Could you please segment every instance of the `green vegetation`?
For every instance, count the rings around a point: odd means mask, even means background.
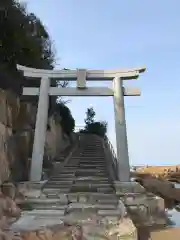
[[[0,0],[0,27],[1,31],[0,38],[0,88],[10,90],[19,95],[21,94],[23,86],[26,86],[27,82],[22,75],[18,72],[16,68],[16,64],[18,64],[41,69],[53,69],[55,65],[55,52],[54,47],[47,30],[39,18],[33,13],[29,13],[26,8],[25,4],[21,4],[15,0]],[[61,118],[62,126],[65,132],[69,135],[73,131],[74,127],[74,120],[71,114],[69,109],[62,103],[64,99],[60,99],[60,104],[57,103],[57,97],[50,97],[49,113],[59,115],[59,122]],[[69,83],[65,81],[63,82],[59,82],[56,84],[60,87],[66,87]]]
[[[16,64],[43,69],[53,69],[55,61],[55,56],[52,42],[47,31],[40,20],[35,14],[27,12],[25,5],[21,4],[14,0],[0,0],[0,27],[1,31],[0,38],[0,71],[1,75],[0,82],[0,88],[6,89],[10,89],[19,94],[22,90],[22,86],[24,83],[23,78],[16,69]]]
[[[66,134],[70,137],[70,134],[74,131],[75,125],[75,121],[68,107],[63,103],[59,103],[50,108],[49,115],[50,116],[54,115],[57,122],[60,122],[63,129]]]
[[[86,113],[85,124],[86,124],[84,130],[79,131],[82,133],[92,134],[96,134],[102,137],[105,137],[107,132],[107,122],[102,121],[100,122],[95,121],[95,116],[96,114],[93,108],[91,107],[92,108],[88,108]]]

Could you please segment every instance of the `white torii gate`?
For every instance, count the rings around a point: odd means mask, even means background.
[[[123,80],[137,79],[140,73],[144,72],[146,68],[140,68],[120,70],[88,70],[84,69],[70,70],[44,70],[31,68],[19,65],[17,65],[17,69],[23,72],[24,76],[30,78],[40,78],[41,80],[40,88],[28,87],[23,87],[23,95],[31,96],[35,96],[39,95],[38,109],[37,113],[33,149],[30,176],[30,180],[34,182],[41,180],[42,169],[46,131],[48,117],[49,95],[66,96],[113,96],[114,102],[115,120],[115,124],[117,148],[118,170],[118,174],[120,182],[126,182],[130,181],[130,170],[128,149],[125,114],[124,96],[140,96],[140,90],[136,88],[123,88]],[[76,88],[68,87],[67,88],[51,87],[51,79],[71,81],[77,81],[77,85]],[[86,87],[86,80],[91,81],[113,81],[113,88],[101,87]]]

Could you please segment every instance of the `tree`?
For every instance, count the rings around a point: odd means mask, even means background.
[[[88,107],[86,114],[85,124],[88,125],[93,123],[94,122],[94,118],[96,114],[93,108],[93,107],[89,108]]]
[[[55,65],[55,51],[53,43],[45,27],[39,18],[35,14],[27,12],[26,6],[22,4],[17,0],[0,0],[0,30],[1,28],[0,37],[0,88],[4,89],[11,90],[18,95],[21,95],[22,90],[22,86],[28,86],[28,81],[26,81],[20,72],[16,70],[16,65],[18,64],[34,68],[45,69],[53,69]],[[50,97],[49,113],[57,115],[57,119],[61,122],[62,128],[68,135],[73,131],[75,123],[69,109],[65,105],[57,104],[57,97]],[[67,82],[56,82],[60,87],[67,87]],[[39,86],[39,81],[32,81],[33,87]],[[21,170],[18,167],[18,171],[24,170],[24,166],[22,166]],[[16,161],[13,163],[18,166]],[[30,99],[27,100],[32,103]],[[35,102],[36,106],[37,102]]]
[[[96,121],[95,120],[95,116],[96,114],[93,108],[91,107],[92,108],[88,108],[86,114],[85,122],[86,126],[85,124],[85,129],[80,131],[80,132],[85,133],[96,134],[102,137],[106,137],[105,136],[107,132],[107,122],[103,121],[98,122]]]
[[[96,134],[102,137],[106,137],[105,136],[107,132],[107,123],[105,122],[94,122],[90,124],[88,124],[85,128],[85,129],[87,133]]]
[[[55,51],[54,46],[47,31],[45,27],[39,18],[33,13],[29,13],[26,9],[26,5],[22,4],[15,0],[0,0],[0,25],[1,29],[0,40],[0,88],[6,89],[10,89],[15,92],[19,95],[22,91],[22,86],[27,84],[22,75],[18,72],[16,68],[16,64],[19,64],[31,67],[42,69],[53,69],[55,64]],[[57,96],[50,96],[50,103],[51,101],[50,108],[51,107],[57,104]],[[60,87],[67,87],[68,83],[67,80],[55,83]],[[33,80],[33,83],[35,87],[36,83]],[[64,100],[60,98],[60,103]],[[37,86],[39,86],[39,80]]]
[[[43,25],[39,18],[32,13],[28,13],[25,6],[14,0],[0,0],[0,26],[1,30],[0,39],[0,73],[3,73],[7,80],[6,82],[4,78],[0,78],[0,87],[4,89],[11,89],[19,94],[21,90],[24,78],[20,75],[16,69],[16,64],[43,69],[53,69],[55,61],[55,55],[52,42],[47,31]]]

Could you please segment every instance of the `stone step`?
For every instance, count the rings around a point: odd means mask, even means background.
[[[81,182],[75,181],[75,183],[71,186],[74,187],[85,187],[94,188],[98,188],[105,187],[103,188],[111,187],[111,184],[109,183],[91,183],[93,182],[90,183],[85,181]]]
[[[67,207],[67,205],[52,205],[46,204],[48,205],[38,204],[32,204],[33,209],[38,210],[62,210],[66,211]]]
[[[76,170],[80,167],[73,168],[69,167],[71,168],[65,166],[65,167],[60,170],[60,172],[64,172],[73,173],[76,171],[78,171]]]
[[[93,174],[97,174],[101,173],[105,174],[105,171],[97,169],[81,169],[83,168],[79,169],[76,171],[76,174],[84,174],[82,175],[86,174],[84,175]]]
[[[73,174],[79,169],[77,168],[73,170],[65,168],[63,168],[59,173],[59,174],[63,174],[67,173],[69,174]]]
[[[105,210],[105,209],[109,210],[113,210],[117,209],[116,205],[105,204],[101,205],[103,204],[96,204],[80,203],[72,203],[68,205],[67,211],[71,209],[86,209],[90,208],[91,209],[95,209],[99,210],[101,209]]]
[[[53,217],[48,215],[44,216],[38,215],[34,216],[28,215],[22,215],[18,220],[11,225],[9,230],[13,232],[35,231],[38,229],[46,228],[48,226],[62,225],[63,221],[65,218],[65,216],[64,215],[54,216]],[[44,235],[40,236],[42,237],[39,236],[39,238],[36,237],[35,239],[44,239]],[[34,239],[33,235],[32,237],[28,238],[33,240]],[[15,238],[18,239],[22,239],[20,238]],[[46,236],[45,239],[47,239]],[[15,239],[14,237],[13,239]]]
[[[88,164],[92,164],[94,168],[94,165],[101,165],[105,166],[106,165],[104,161],[94,161],[86,160],[82,160],[84,161],[80,161],[79,164],[81,165],[85,164],[84,165]]]
[[[90,154],[82,154],[79,156],[79,160],[95,160],[104,161],[105,160],[105,156],[103,155],[99,155],[95,154],[95,155],[88,153]]]
[[[45,209],[41,210],[40,209],[38,210],[35,209],[31,211],[24,211],[23,210],[22,215],[35,216],[52,216],[53,219],[53,216],[63,216],[65,214],[65,210],[64,209],[58,210],[43,210]]]
[[[49,205],[58,204],[62,203],[63,202],[59,199],[61,198],[48,199],[48,198],[41,199],[43,198],[35,198],[33,199],[27,199],[22,202],[32,204],[38,204],[36,205],[40,204],[45,205],[51,204]]]
[[[72,162],[72,164],[70,163],[68,164],[66,164],[65,167],[76,168],[78,167],[78,164],[74,165]]]
[[[98,192],[93,193],[87,192],[79,192],[77,193],[68,193],[67,195],[69,200],[72,197],[87,197],[89,199],[99,200],[106,199],[110,199],[110,200],[114,199],[118,199],[116,195],[117,194],[111,193],[104,193],[106,194]]]
[[[79,159],[88,159],[88,160],[92,159],[103,160],[105,159],[105,155],[104,154],[90,153],[82,153],[79,157]]]
[[[94,187],[95,188],[91,188],[87,186],[72,186],[70,190],[70,192],[98,192],[98,189]]]
[[[123,218],[122,214],[122,210],[120,209],[109,209],[111,210],[107,209],[102,209],[104,210],[98,210],[98,215],[103,216],[122,216]]]
[[[79,166],[79,169],[77,171],[80,169],[91,170],[95,168],[99,171],[103,171],[101,172],[106,171],[106,167],[99,167],[95,165],[93,166],[95,167],[91,167],[83,165],[84,166]]]
[[[90,164],[94,165],[94,164],[98,165],[102,165],[105,166],[105,161],[97,160],[96,159],[94,160],[87,159],[89,160],[82,159],[84,160],[80,160],[78,164],[80,165],[81,164]]]
[[[83,185],[98,184],[112,184],[108,181],[110,180],[90,180],[86,179],[88,180],[84,179],[86,180],[78,180],[74,181],[73,185],[74,184],[79,185]]]
[[[101,152],[97,152],[96,150],[91,150],[93,151],[88,152],[90,151],[85,151],[79,155],[82,156],[80,157],[85,156],[89,158],[93,156],[94,156],[94,158],[97,158],[95,157],[100,158],[104,159],[105,154]]]
[[[104,187],[104,189],[102,186],[101,188],[97,188],[97,192],[104,193],[113,193],[114,191],[114,189],[110,187],[106,187],[108,188]]]
[[[90,172],[92,173],[82,172],[77,172],[76,175],[78,177],[83,177],[87,176],[92,177],[105,177],[106,175],[106,173],[100,172],[101,173],[96,172],[98,173],[94,172],[95,173]]]
[[[58,184],[66,185],[72,185],[73,183],[73,181],[69,180],[63,180],[65,181],[61,180],[52,180],[52,179],[48,181],[47,185],[50,184],[60,185]]]
[[[70,190],[70,188],[57,188],[59,187],[55,188],[54,187],[52,188],[48,187],[50,188],[45,188],[43,189],[43,193],[48,194],[48,195],[53,194],[51,195],[58,193],[68,193]]]
[[[87,168],[83,169],[85,168],[81,168],[76,171],[78,172],[83,172],[90,173],[88,172],[98,173],[105,172],[103,170],[95,169],[97,168],[85,169]]]
[[[53,176],[53,178],[64,177],[71,177],[69,178],[75,177],[75,173],[58,173],[60,174],[55,174],[57,175]]]
[[[72,186],[70,190],[70,192],[74,193],[77,192],[89,192],[94,193],[92,192],[96,193],[94,192],[105,193],[112,193],[114,192],[113,188],[109,187],[103,187],[99,188],[95,187],[83,186]]]
[[[118,204],[119,200],[117,199],[101,199],[97,200],[97,202],[103,205],[104,204]]]
[[[83,167],[83,166],[91,168],[94,168],[94,162],[93,164],[88,162],[89,163],[84,163],[80,162],[79,167]],[[105,164],[97,164],[96,162],[95,166],[97,167],[101,167],[99,168],[105,167]]]
[[[50,183],[46,184],[47,185],[43,188],[45,189],[49,189],[47,188],[54,189],[62,189],[60,190],[65,189],[69,189],[73,186],[70,184],[69,185],[63,184],[55,184]]]
[[[90,176],[85,176],[83,177],[76,177],[76,181],[87,181],[85,180],[94,181],[108,181],[110,180],[106,177],[102,177]]]
[[[60,181],[58,182],[67,181],[72,181],[72,182],[77,178],[73,177],[75,178],[71,178],[67,177],[68,178],[64,177],[53,177],[48,181],[51,182],[55,182],[53,181],[57,182]]]

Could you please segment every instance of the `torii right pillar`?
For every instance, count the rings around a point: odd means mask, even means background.
[[[126,122],[125,115],[124,94],[124,90],[122,80],[120,77],[116,77],[113,81],[114,89],[114,102],[115,120],[116,140],[117,149],[118,169],[118,177],[120,182],[129,182],[130,180],[130,166],[129,161],[128,144],[127,137]]]

